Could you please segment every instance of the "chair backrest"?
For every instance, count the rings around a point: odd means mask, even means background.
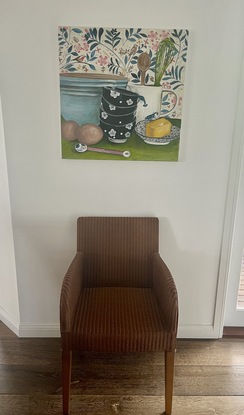
[[[151,254],[158,251],[159,227],[157,218],[151,217],[79,217],[77,223],[77,250],[84,252],[84,283],[86,287],[105,286],[152,287],[151,264]]]

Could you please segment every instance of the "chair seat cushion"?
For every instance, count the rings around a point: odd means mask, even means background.
[[[166,331],[161,313],[156,300],[153,289],[149,288],[105,287],[96,287],[92,288],[84,288],[81,294],[70,338],[72,349],[83,351],[126,352],[151,351],[161,351],[170,349],[171,338],[171,334]]]

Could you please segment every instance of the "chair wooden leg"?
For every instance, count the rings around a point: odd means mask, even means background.
[[[63,415],[69,415],[70,391],[71,375],[72,356],[72,352],[70,351],[62,351],[62,385],[63,405]]]
[[[174,360],[175,352],[170,351],[165,351],[165,413],[166,415],[170,415],[172,411],[173,387],[174,373]]]

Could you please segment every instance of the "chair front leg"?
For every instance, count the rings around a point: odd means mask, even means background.
[[[69,415],[70,397],[70,392],[71,374],[72,356],[72,352],[70,351],[62,351],[62,386],[63,406],[63,415]]]
[[[165,415],[171,415],[172,409],[173,390],[174,370],[174,362],[175,352],[170,351],[165,351]]]

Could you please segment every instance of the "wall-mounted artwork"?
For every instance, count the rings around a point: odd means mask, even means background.
[[[94,159],[136,161],[178,161],[182,114],[184,83],[188,43],[188,31],[184,29],[170,30],[134,28],[73,27],[61,26],[58,33],[60,80],[60,100],[62,157],[66,159]]]

